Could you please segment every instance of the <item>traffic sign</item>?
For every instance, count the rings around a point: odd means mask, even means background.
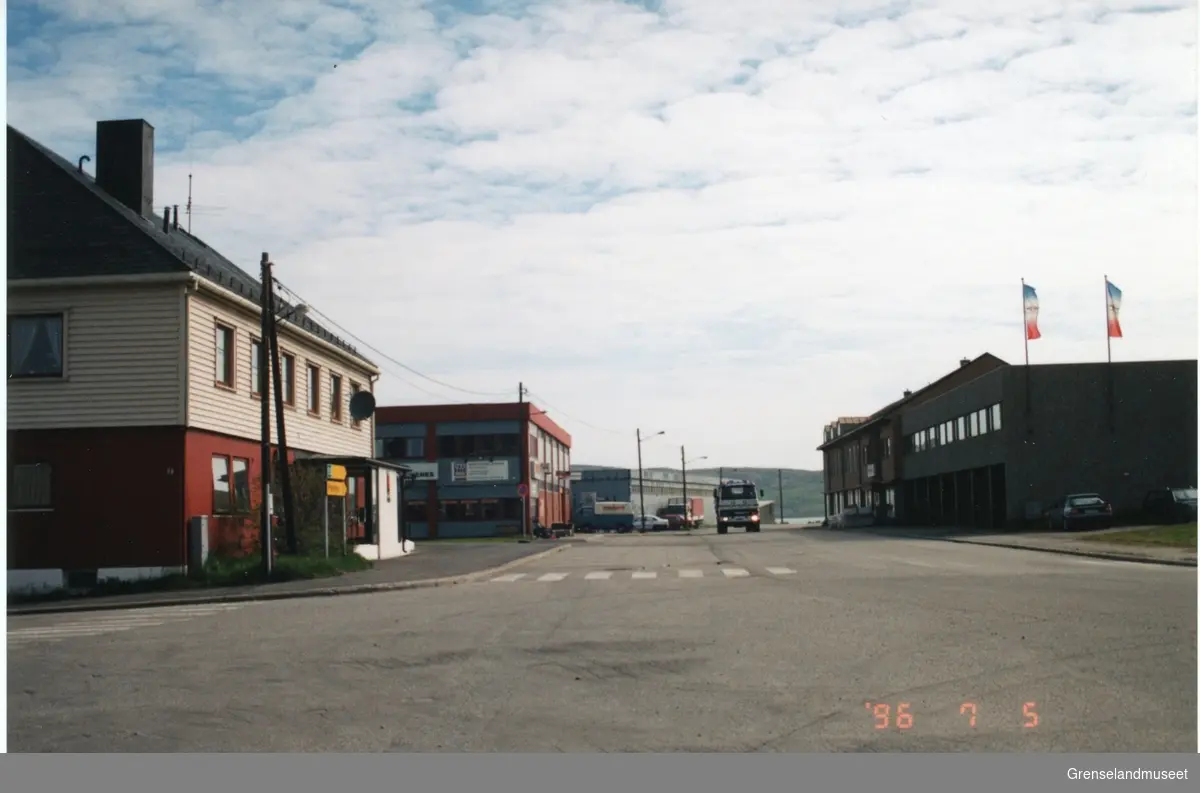
[[[347,471],[344,465],[328,464],[326,470],[326,479],[330,481],[344,481],[347,476]]]
[[[348,493],[348,487],[345,481],[327,481],[327,496],[332,497],[345,497]]]
[[[523,498],[529,495],[529,486],[525,483],[521,482],[518,486],[517,491],[519,496]]]

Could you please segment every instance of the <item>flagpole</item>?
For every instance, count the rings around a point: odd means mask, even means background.
[[[1104,275],[1105,286],[1105,296],[1106,318],[1105,326],[1106,332],[1107,356],[1107,362],[1111,365],[1111,333],[1109,327],[1109,295],[1107,274]]]
[[[1029,367],[1028,328],[1028,323],[1025,310],[1025,300],[1024,295],[1025,283],[1023,277],[1021,280],[1022,310],[1021,314],[1022,318],[1022,323],[1024,343],[1025,365]]]

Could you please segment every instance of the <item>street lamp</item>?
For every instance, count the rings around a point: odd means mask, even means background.
[[[639,427],[636,432],[637,436],[638,472],[640,507],[639,520],[644,530],[644,522],[645,513],[644,502],[644,486],[642,460],[641,446],[644,439],[640,431]],[[648,438],[664,435],[666,431],[660,431],[646,437]]]
[[[686,522],[688,518],[689,504],[687,496],[687,490],[686,467],[689,462],[696,462],[708,459],[707,456],[700,456],[688,461],[685,457],[685,447],[681,444],[681,461],[682,477],[683,499],[684,512],[683,519]]]

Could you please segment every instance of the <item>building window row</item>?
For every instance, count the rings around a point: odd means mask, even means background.
[[[343,375],[332,371],[325,372],[319,364],[311,360],[305,360],[305,406],[310,417],[319,418],[323,415],[324,380],[328,378],[329,419],[340,424],[344,419],[347,396],[351,397],[363,389],[360,383],[350,381],[347,395]],[[237,346],[238,333],[233,324],[217,320],[215,328],[215,386],[237,392],[239,380]],[[250,336],[250,370],[248,374],[249,394],[260,399],[266,391],[271,363],[265,359],[265,346],[260,339]],[[293,353],[280,349],[279,362],[282,400],[285,406],[294,409],[297,405],[297,359]],[[352,427],[360,428],[362,422],[351,420]]]
[[[905,439],[906,453],[917,453],[1000,430],[1002,427],[1001,406],[999,402],[989,406],[907,435]]]
[[[425,439],[421,437],[412,437],[408,438],[389,438],[376,440],[376,457],[383,459],[398,459],[419,460],[425,458]]]
[[[502,499],[469,499],[443,500],[438,502],[438,522],[472,522],[510,520],[521,520],[521,500],[517,498],[504,498]],[[409,521],[420,522],[428,520],[428,502],[413,502],[405,506]]]
[[[438,456],[445,458],[455,457],[486,456],[516,457],[520,455],[520,433],[494,433],[493,434],[445,435],[438,437]]]

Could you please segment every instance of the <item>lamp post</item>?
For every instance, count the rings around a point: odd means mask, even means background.
[[[683,518],[686,524],[688,520],[689,505],[687,493],[686,465],[690,462],[696,462],[708,459],[707,456],[696,457],[689,461],[685,456],[685,447],[681,444],[681,461],[682,479],[684,514]]]
[[[645,529],[644,522],[645,513],[644,500],[644,486],[642,460],[641,446],[644,439],[640,431],[639,427],[636,432],[637,438],[638,472],[639,474],[638,478],[640,507],[639,520],[643,530]],[[646,438],[664,435],[666,431],[659,431],[651,435]]]

